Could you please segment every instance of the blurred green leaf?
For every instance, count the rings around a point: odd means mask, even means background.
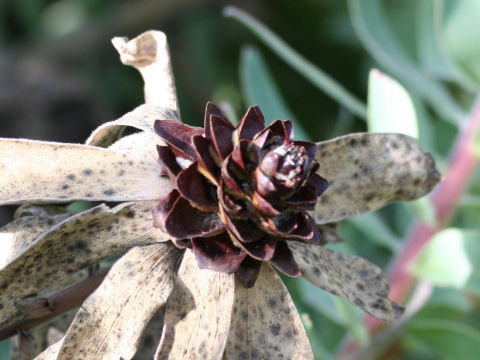
[[[301,125],[295,118],[283,99],[259,50],[250,46],[242,49],[240,63],[240,79],[246,102],[250,105],[258,104],[268,122],[278,119],[291,119],[295,126],[295,139],[310,140],[310,138],[303,129]]]
[[[445,53],[441,41],[444,6],[442,1],[433,0],[416,1],[417,15],[416,27],[418,56],[421,67],[426,74],[445,80],[461,83],[465,87],[470,89],[474,86],[471,81],[457,70]]]
[[[93,207],[93,205],[91,202],[87,202],[79,201],[78,202],[74,202],[70,204],[67,206],[67,210],[71,212],[81,212],[89,209]]]
[[[411,98],[405,88],[394,79],[376,69],[372,69],[369,74],[368,89],[367,122],[368,130],[372,132],[401,133],[418,139],[419,133],[415,109]]]
[[[369,333],[363,321],[362,313],[359,308],[342,298],[334,296],[334,301],[337,308],[344,318],[347,326],[351,333],[355,341],[359,345],[366,345],[369,340]]]
[[[0,341],[0,360],[6,360],[10,359],[10,340],[3,340],[5,341]]]
[[[480,295],[480,269],[477,267],[480,262],[480,231],[471,231],[451,228],[442,231],[435,235],[427,246],[421,253],[418,259],[412,267],[411,270],[414,274],[427,280],[438,286],[449,286],[468,290]]]
[[[229,6],[224,9],[224,15],[233,18],[243,24],[256,35],[273,51],[283,60],[326,94],[334,99],[353,113],[363,119],[366,119],[366,109],[363,103],[349,92],[335,80],[302,56],[264,25],[257,20],[246,13],[232,6]]]
[[[428,196],[425,196],[421,198],[404,204],[422,221],[422,222],[431,227],[433,227],[437,224],[436,211]]]
[[[43,13],[41,31],[48,36],[55,37],[60,37],[65,36],[79,29],[87,20],[85,10],[86,10],[81,2],[70,0],[65,0],[63,1],[57,1],[50,4]]]
[[[332,295],[317,287],[308,281],[303,278],[299,278],[297,282],[298,289],[301,299],[302,303],[309,306],[319,312],[327,318],[333,322],[339,325],[345,326],[345,320],[336,307]]]
[[[367,117],[367,127],[370,132],[395,133],[400,133],[419,139],[419,126],[414,104],[409,94],[405,88],[393,78],[383,73],[376,69],[372,69],[369,75]],[[434,226],[436,222],[435,210],[426,196],[424,198],[406,203],[407,205],[426,225]]]
[[[222,102],[217,102],[219,107],[226,116],[232,123],[232,124],[236,125],[240,122],[231,103],[227,101],[220,101]]]
[[[480,1],[476,0],[463,0],[451,2],[451,6],[447,7],[448,10],[445,14],[445,23],[444,34],[445,48],[447,52],[458,67],[466,76],[477,84],[477,88],[480,87],[480,43],[479,39],[480,27]]]
[[[354,226],[353,227],[362,233],[371,241],[377,245],[388,249],[394,253],[400,248],[400,239],[394,234],[377,213],[367,213],[362,215],[350,218],[344,221]]]
[[[409,88],[427,100],[441,116],[445,116],[445,120],[458,125],[464,117],[464,112],[441,85],[429,79],[416,65],[411,58],[407,56],[392,33],[378,0],[349,0],[348,3],[352,22],[358,36],[364,45],[377,62],[383,66]]]
[[[419,320],[415,319],[410,321],[407,327],[408,331],[408,335],[414,337],[416,341],[421,342],[437,355],[439,359],[454,360],[470,360],[478,358],[480,346],[480,332],[469,326],[457,322],[440,320],[441,319]]]

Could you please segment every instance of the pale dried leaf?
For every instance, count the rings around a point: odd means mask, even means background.
[[[57,359],[59,352],[64,340],[64,338],[61,339],[61,340],[50,346],[37,356],[34,360],[57,360]]]
[[[0,287],[2,294],[0,301],[0,328],[22,318],[23,315],[15,305],[15,301],[23,297],[38,293],[45,289],[62,282],[70,275],[81,269],[86,268],[106,258],[121,254],[133,246],[150,244],[169,240],[168,236],[152,226],[153,221],[150,209],[154,206],[154,202],[124,203],[111,210],[104,204],[74,216],[59,224],[38,238],[34,245],[29,248],[4,268],[0,270]]]
[[[269,263],[263,263],[260,274],[253,288],[247,289],[236,279],[234,308],[231,319],[230,333],[225,351],[225,358],[229,360],[244,359],[279,359],[300,360],[313,359],[312,351],[302,323],[288,291],[277,274],[272,269]]]
[[[124,115],[119,119],[105,123],[96,129],[89,137],[86,142],[87,145],[106,147],[118,140],[127,126],[133,127],[146,132],[155,133],[153,128],[155,120],[172,120],[176,119],[179,120],[178,112],[172,109],[162,106],[154,104],[144,104],[139,106],[132,111]]]
[[[161,167],[151,163],[101,148],[74,144],[66,144],[14,139],[0,139],[0,174],[0,204],[8,204],[32,202],[68,202],[74,200],[128,201],[133,200],[154,200],[161,199],[167,195],[173,186],[170,180],[161,176]]]
[[[57,215],[66,214],[70,212],[67,208],[68,205],[50,204],[23,204],[16,209],[14,215],[14,219],[26,216],[30,216],[45,217]]]
[[[134,356],[142,331],[155,312],[165,303],[173,288],[174,278],[174,269],[181,252],[170,243],[133,248],[116,263],[100,286],[83,304],[66,334],[57,360],[84,359],[100,359],[107,360],[130,359]]]
[[[173,75],[170,62],[170,56],[166,36],[163,32],[151,30],[143,33],[129,41],[124,37],[117,37],[112,39],[112,43],[119,53],[122,63],[135,67],[141,74],[145,83],[145,88],[144,90],[146,103],[155,103],[173,109],[178,109],[177,99]]]
[[[21,217],[0,228],[0,246],[1,250],[0,255],[0,269],[7,265],[11,261],[31,245],[42,233],[71,216],[73,214],[62,214],[64,215],[48,216],[31,216]]]
[[[322,289],[346,299],[378,319],[382,321],[390,322],[402,315],[403,309],[396,304],[388,300],[389,284],[381,269],[375,265],[359,257],[345,254],[321,247],[297,242],[290,242],[289,246],[304,277]]]
[[[328,141],[318,143],[317,159],[320,165],[319,174],[328,180],[330,187],[319,198],[313,215],[319,224],[327,223],[367,212],[376,210],[393,201],[416,199],[431,191],[440,179],[440,175],[436,169],[433,158],[422,150],[418,142],[414,139],[404,135],[392,134],[360,133],[349,135]]]
[[[221,359],[227,339],[234,296],[234,275],[205,269],[199,269],[195,257],[191,251],[186,251],[175,284],[175,288],[167,304],[161,343],[155,357],[156,360],[172,359],[176,360],[187,359],[207,359],[212,360]]]
[[[158,166],[158,154],[156,146],[157,144],[164,145],[162,140],[157,134],[142,131],[122,138],[117,141],[108,148],[109,150],[117,152],[146,161],[149,161],[157,166]]]

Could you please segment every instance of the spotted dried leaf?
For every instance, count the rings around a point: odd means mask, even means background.
[[[7,204],[35,202],[68,202],[74,200],[85,200],[89,201],[98,200],[107,201],[154,200],[164,198],[173,187],[169,179],[161,177],[161,167],[142,160],[100,148],[81,145],[56,143],[14,139],[1,139],[0,144],[0,174],[0,204]]]
[[[127,126],[148,132],[154,132],[153,127],[154,122],[159,119],[179,119],[178,112],[157,104],[143,104],[116,120],[105,123],[96,129],[87,140],[85,144],[95,146],[106,147],[118,140]]]
[[[0,271],[0,288],[2,292],[2,297],[0,301],[0,327],[6,326],[17,320],[22,318],[23,314],[15,305],[16,300],[37,293],[59,282],[81,269],[86,268],[106,258],[121,254],[133,246],[150,244],[170,239],[165,234],[151,226],[152,220],[150,210],[153,205],[151,202],[126,203],[110,210],[106,205],[101,205],[69,218],[48,231],[36,240],[35,246],[29,248]]]
[[[309,246],[297,242],[290,245],[296,260],[305,278],[322,289],[346,299],[358,306],[381,321],[391,322],[403,313],[403,308],[388,300],[389,284],[381,269],[369,262],[357,256],[348,255],[318,246]]]
[[[34,360],[57,360],[58,355],[61,347],[63,343],[64,338],[63,338],[51,346],[50,346],[37,356]]]
[[[165,324],[160,345],[155,358],[157,360],[172,359],[221,359],[227,339],[234,294],[234,275],[210,270],[200,270],[192,252],[187,250],[181,265],[172,295],[168,301],[165,317]]]
[[[117,152],[146,161],[150,162],[153,164],[158,164],[158,153],[156,149],[156,144],[162,144],[161,139],[155,134],[143,131],[122,138],[111,145],[108,149]]]
[[[329,181],[330,187],[319,199],[315,208],[314,214],[317,224],[328,223],[356,215],[376,210],[393,201],[412,200],[420,197],[430,192],[440,179],[440,175],[436,169],[433,158],[429,154],[424,153],[417,141],[410,137],[399,134],[360,133],[345,136],[318,144],[317,160],[320,165],[319,173]]]
[[[237,280],[235,287],[235,293],[234,308],[231,319],[230,332],[225,352],[225,359],[280,359],[299,360],[314,359],[308,339],[296,309],[287,290],[278,276],[267,263],[263,263],[257,282],[253,288],[247,289]]]
[[[100,286],[84,303],[80,309],[65,336],[64,341],[59,353],[58,360],[75,359],[79,360],[88,359],[131,359],[134,355],[142,332],[147,322],[160,307],[165,303],[173,288],[173,269],[180,253],[177,249],[169,244],[156,244],[148,246],[133,248],[116,263]]]
[[[57,224],[68,218],[72,214],[62,214],[64,215],[48,216],[27,216],[21,217],[6,225],[0,229],[0,242],[2,251],[0,253],[0,269],[4,267],[16,257],[26,250],[41,234]]]

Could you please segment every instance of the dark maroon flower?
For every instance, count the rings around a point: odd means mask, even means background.
[[[156,120],[155,131],[167,145],[158,146],[159,161],[177,187],[153,209],[155,226],[170,234],[178,247],[193,249],[199,267],[230,273],[236,272],[247,288],[253,286],[259,272],[261,261],[269,261],[279,270],[289,276],[301,276],[300,271],[286,240],[319,243],[319,232],[313,219],[306,211],[314,209],[318,196],[328,188],[328,182],[316,173],[320,166],[315,159],[317,148],[313,142],[295,141],[292,122],[277,120],[265,128],[264,118],[258,106],[250,107],[237,127],[233,126],[217,107],[209,102],[206,108],[204,129],[189,126],[175,120]]]

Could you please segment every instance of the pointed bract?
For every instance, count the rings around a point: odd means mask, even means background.
[[[213,142],[215,148],[217,152],[221,157],[223,159],[229,155],[233,149],[233,141],[232,137],[235,127],[228,121],[223,118],[212,115],[210,118],[211,129],[210,130],[210,136]]]
[[[203,129],[197,127],[193,127],[182,123],[176,120],[156,120],[154,127],[155,131],[165,142],[171,146],[171,148],[177,156],[184,156],[194,160],[195,154],[193,147],[193,143],[192,139],[195,135],[199,135],[203,133]]]
[[[264,117],[259,107],[257,106],[251,106],[247,111],[237,128],[236,133],[236,143],[243,139],[252,140],[255,135],[264,129],[265,125]]]
[[[229,273],[235,273],[247,254],[242,250],[235,246],[226,232],[219,235],[210,237],[196,238],[192,238],[192,248],[196,258],[199,268],[203,269],[207,269]]]

